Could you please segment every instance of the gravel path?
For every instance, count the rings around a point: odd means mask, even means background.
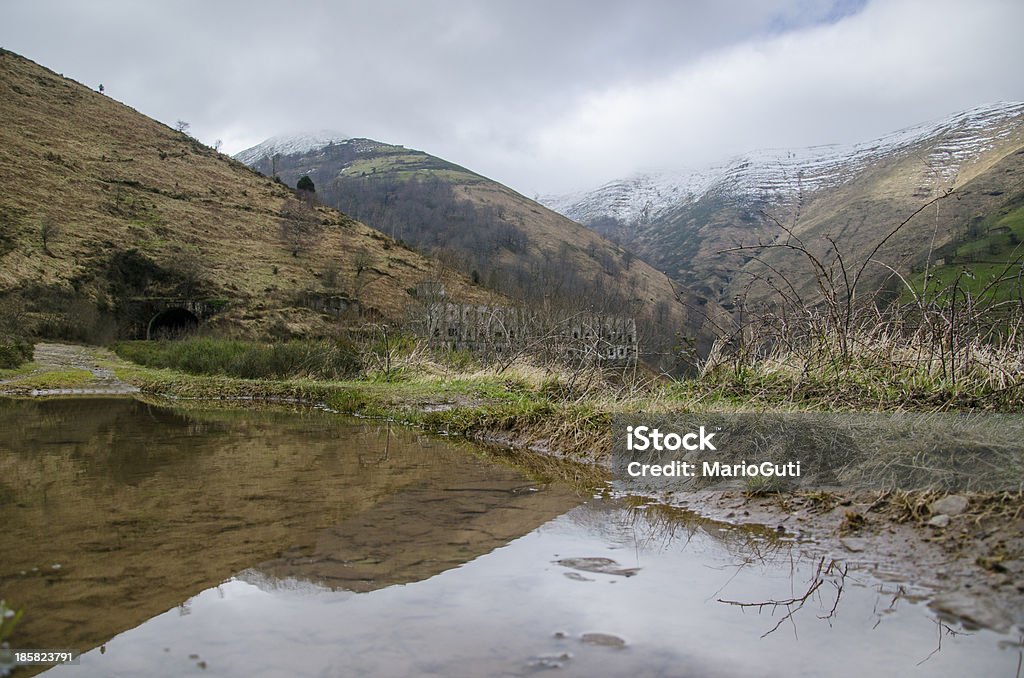
[[[33,358],[38,368],[31,374],[42,374],[53,371],[73,369],[90,371],[92,379],[87,383],[75,388],[19,390],[16,386],[5,390],[33,396],[70,395],[120,395],[136,393],[140,390],[118,379],[110,368],[101,365],[120,360],[113,354],[103,348],[53,343],[36,343]],[[5,384],[18,381],[16,378],[0,383],[0,392]]]

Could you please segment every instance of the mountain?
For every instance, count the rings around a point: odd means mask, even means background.
[[[363,138],[328,139],[317,147],[284,154],[277,150],[304,146],[313,135],[301,135],[294,139],[280,137],[235,155],[266,175],[274,175],[293,186],[304,174],[313,179],[319,199],[466,274],[481,285],[531,307],[571,312],[588,311],[636,317],[645,352],[657,362],[671,361],[684,338],[705,346],[712,333],[708,317],[714,318],[722,309],[674,285],[667,276],[634,257],[630,251],[500,184],[470,170],[424,152]]]
[[[862,144],[759,151],[736,158],[722,165],[694,171],[679,170],[635,175],[586,192],[542,198],[546,205],[637,251],[640,256],[684,285],[727,303],[745,292],[752,276],[766,276],[771,268],[796,281],[803,292],[815,297],[813,276],[802,255],[781,247],[756,247],[760,244],[783,243],[792,233],[827,263],[837,262],[829,238],[834,239],[847,264],[857,268],[885,236],[929,201],[939,199],[934,210],[923,210],[872,256],[908,276],[972,240],[990,237],[983,227],[989,216],[1011,214],[1024,198],[1024,103],[1005,103],[979,107],[939,121],[906,129]],[[883,266],[871,263],[865,271],[865,282],[874,287],[894,284],[893,274]],[[752,248],[727,257],[719,252],[740,245]],[[764,286],[753,286],[760,296],[770,295]],[[950,189],[955,193],[948,198],[939,198]]]
[[[176,306],[236,333],[253,335],[328,334],[336,329],[340,315],[360,320],[402,319],[419,281],[441,279],[452,297],[471,303],[494,301],[496,296],[385,235],[334,210],[313,203],[291,189],[122,104],[10,52],[0,51],[0,280],[0,315],[38,333],[95,341],[121,336],[144,336],[156,315]]]
[[[320,130],[315,132],[271,137],[256,146],[236,154],[235,159],[247,165],[252,164],[263,158],[273,158],[280,155],[302,154],[335,143],[342,143],[348,141],[349,137],[332,130]]]

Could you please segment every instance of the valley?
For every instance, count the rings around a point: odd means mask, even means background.
[[[231,157],[189,135],[187,122],[171,127],[13,52],[0,50],[0,472],[0,504],[13,519],[0,538],[0,675],[7,675],[6,639],[29,646],[79,645],[84,669],[111,674],[331,674],[340,666],[385,674],[528,674],[552,667],[591,676],[611,670],[664,676],[683,665],[754,671],[790,672],[792,652],[835,674],[909,671],[932,658],[936,675],[960,675],[966,667],[1019,671],[1024,620],[1024,294],[1024,103],[988,104],[860,144],[752,152],[715,167],[633,175],[585,192],[534,200],[470,168],[403,145],[332,130],[274,136]],[[625,440],[650,423],[668,422],[713,458],[691,468],[734,470],[671,478],[677,459],[644,457]],[[676,642],[682,619],[694,635],[713,629],[716,648],[740,648],[729,662]],[[860,657],[881,623],[901,633],[879,643],[870,667]],[[628,461],[654,471],[649,485],[621,473]],[[756,460],[791,477],[746,477]],[[253,637],[265,648],[242,657]]]
[[[293,186],[304,175],[313,180],[319,199],[458,271],[482,287],[529,307],[573,313],[583,311],[636,318],[649,364],[670,370],[675,368],[673,353],[682,336],[706,352],[722,312],[716,305],[678,285],[622,247],[498,183],[462,167],[417,150],[366,139],[350,139],[325,133],[274,138],[235,156],[257,170]]]

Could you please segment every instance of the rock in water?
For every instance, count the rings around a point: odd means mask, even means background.
[[[590,558],[570,558],[554,561],[555,563],[564,567],[586,572],[614,575],[629,577],[633,576],[638,573],[640,568],[621,568],[618,563],[612,559],[599,557],[592,557]]]
[[[581,641],[586,644],[597,645],[606,647],[623,648],[626,646],[626,642],[621,638],[610,634],[598,633],[586,633],[581,636]]]

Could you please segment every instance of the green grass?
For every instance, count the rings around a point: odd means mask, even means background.
[[[238,357],[250,351],[271,351],[272,347],[231,340],[196,339],[177,342],[124,342],[114,347],[120,357],[138,362],[134,365],[116,361],[108,365],[119,379],[139,387],[145,393],[202,399],[296,400],[322,404],[341,413],[386,419],[448,434],[479,438],[503,437],[525,445],[538,440],[559,441],[559,449],[569,457],[585,457],[608,446],[610,415],[591,402],[575,402],[564,397],[564,388],[551,388],[550,380],[507,373],[488,372],[440,374],[430,355],[420,365],[406,360],[388,377],[373,369],[346,378],[311,377],[308,369],[280,370],[291,374],[258,379],[247,369],[244,377],[237,376]],[[401,362],[416,346],[399,336],[387,344],[394,360]],[[379,365],[379,358],[366,357],[385,349],[377,338],[361,344],[363,361]],[[310,350],[310,344],[293,341],[291,351]]]
[[[150,394],[213,400],[298,401],[323,405],[338,412],[398,422],[441,433],[547,449],[573,460],[606,461],[611,453],[612,416],[631,413],[770,411],[875,411],[1024,410],[1024,393],[1018,377],[1006,375],[1020,362],[1012,354],[986,353],[1000,368],[978,362],[978,368],[958,368],[957,378],[928,362],[908,362],[911,350],[903,339],[859,336],[856,350],[839,363],[825,360],[822,347],[809,347],[810,354],[781,354],[748,362],[726,360],[697,377],[678,381],[650,378],[627,384],[604,377],[580,379],[561,368],[540,369],[526,364],[506,371],[473,363],[458,371],[420,344],[399,335],[384,343],[380,336],[364,337],[349,347],[357,350],[358,371],[310,369],[310,361],[329,364],[337,345],[323,342],[291,342],[269,345],[226,339],[199,338],[174,342],[124,342],[114,347],[120,357],[139,363],[110,362],[116,376]],[[392,371],[381,371],[381,355],[390,352]]]
[[[361,158],[355,161],[344,170],[344,175],[352,177],[379,175],[406,181],[417,179],[439,178],[445,181],[469,183],[475,183],[483,180],[479,175],[448,162],[419,152],[385,152],[379,155]]]
[[[64,389],[83,388],[94,380],[93,374],[87,370],[70,368],[43,372],[31,371],[11,380],[4,386],[20,389]]]
[[[1014,258],[1022,250],[1018,246],[1024,239],[1024,206],[1002,213],[998,213],[983,221],[979,227],[980,237],[965,243],[957,248],[953,258],[957,261],[970,261],[974,258],[983,260],[988,259],[1005,260]]]
[[[14,368],[0,368],[0,381],[5,381],[29,374],[39,367],[33,362],[26,362]]]
[[[923,296],[927,299],[933,299],[943,304],[952,303],[955,283],[957,303],[963,303],[966,294],[979,301],[992,302],[1014,301],[1019,299],[1022,291],[1017,277],[1021,272],[1021,263],[1008,267],[1006,263],[975,263],[968,264],[946,265],[932,269],[927,291]],[[920,278],[915,284],[920,285]],[[919,285],[914,288],[920,290]]]
[[[1024,206],[1011,206],[983,220],[975,227],[977,235],[956,247],[952,254],[946,257],[944,265],[931,267],[928,287],[924,287],[924,272],[919,273],[909,280],[914,289],[926,299],[934,299],[941,304],[952,303],[954,284],[959,298],[966,294],[985,301],[1001,302],[1019,299],[1022,292],[1020,280],[1016,277],[1021,274],[1024,252]],[[905,290],[904,301],[912,301],[912,294]]]
[[[190,338],[185,340],[152,342],[148,341],[122,342],[114,345],[114,351],[123,358],[142,365],[159,368],[168,368],[195,375],[215,375],[248,379],[283,379],[301,377],[331,380],[358,374],[362,366],[357,350],[350,342],[316,342],[295,340],[286,342],[266,343],[206,338]]]

